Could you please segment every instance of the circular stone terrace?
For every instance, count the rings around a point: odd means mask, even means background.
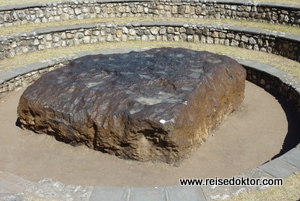
[[[159,21],[149,21],[145,22],[123,23],[105,23],[85,24],[62,27],[53,27],[21,33],[1,35],[0,58],[5,59],[32,52],[69,46],[76,46],[81,44],[129,41],[184,41],[202,44],[218,44],[238,47],[280,55],[295,61],[300,62],[300,36],[298,35],[240,26],[196,24],[191,23]],[[299,16],[300,6],[272,3],[253,3],[246,1],[200,1],[196,2],[178,1],[174,3],[167,1],[137,1],[94,1],[74,2],[42,3],[0,7],[0,20],[3,27],[21,24],[88,18],[134,16],[151,17],[156,16],[163,17],[194,18],[221,18],[244,19],[299,26],[300,22]],[[123,187],[79,186],[67,185],[47,179],[34,183],[4,171],[1,175],[0,195],[5,199],[27,200],[22,195],[25,191],[36,198],[47,198],[61,200],[180,200],[209,200],[236,193],[259,189],[259,187],[241,186],[221,187],[190,187],[174,186],[139,188]],[[277,93],[292,104],[295,109],[300,112],[300,81],[287,73],[271,66],[247,59],[236,58],[240,64],[247,69],[247,80],[262,87],[272,93]],[[66,57],[55,58],[19,67],[0,73],[0,93],[3,95],[35,81],[40,76],[50,70],[62,66],[70,61],[83,55],[105,53],[120,53],[134,50],[139,51],[144,49],[114,49],[79,53]],[[287,178],[295,172],[300,172],[300,146],[297,145],[282,155],[272,160],[246,172],[235,177],[262,178]]]

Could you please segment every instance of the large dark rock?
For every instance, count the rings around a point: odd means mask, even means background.
[[[46,133],[54,136],[58,139],[73,145],[84,144],[93,149],[115,154],[121,158],[132,159],[143,161],[161,161],[173,164],[178,164],[195,150],[205,139],[211,130],[240,105],[244,97],[244,92],[246,72],[237,62],[228,57],[210,53],[195,51],[179,48],[162,48],[139,52],[132,52],[125,54],[99,55],[87,56],[75,60],[68,65],[48,73],[26,89],[20,99],[18,113],[22,125],[39,133]]]

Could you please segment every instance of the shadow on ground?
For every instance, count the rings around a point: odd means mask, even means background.
[[[272,160],[278,158],[297,146],[300,142],[300,124],[299,126],[300,119],[300,115],[299,113],[292,104],[292,103],[288,101],[284,98],[279,95],[269,91],[266,91],[269,93],[273,95],[278,101],[281,105],[285,113],[288,123],[288,131],[283,143],[281,151],[276,155],[272,158]]]

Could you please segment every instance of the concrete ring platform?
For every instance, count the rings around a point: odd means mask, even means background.
[[[29,200],[28,196],[41,199],[62,200],[84,200],[88,201],[103,200],[122,200],[126,201],[143,200],[164,200],[168,201],[185,200],[212,200],[217,198],[222,199],[238,193],[252,190],[265,188],[266,186],[188,186],[170,186],[142,188],[113,187],[93,186],[83,186],[65,185],[59,182],[52,181],[51,179],[43,179],[36,183],[28,181],[22,178],[7,172],[0,172],[0,196],[0,200]],[[300,100],[300,82],[289,74],[273,67],[253,61],[245,59],[235,58],[239,63],[247,69],[247,79],[269,91],[279,93],[293,104],[300,113],[299,101],[294,100]],[[19,86],[35,80],[28,79],[38,73],[42,74],[55,67],[59,67],[62,64],[81,56],[92,54],[97,54],[122,53],[130,51],[140,51],[144,49],[116,49],[112,50],[105,50],[79,53],[68,57],[58,58],[21,67],[0,74],[1,80],[0,85],[7,86],[10,92]],[[235,176],[236,177],[259,178],[287,178],[295,172],[300,172],[300,143],[297,146],[281,156],[256,168]],[[7,185],[7,190],[1,188],[3,185]]]

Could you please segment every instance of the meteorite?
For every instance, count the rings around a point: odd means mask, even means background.
[[[197,51],[181,48],[158,48],[145,51],[105,55],[89,55],[74,60],[65,66],[47,73],[25,90],[20,99],[18,109],[18,116],[23,127],[39,133],[44,133],[55,136],[58,140],[75,145],[83,144],[93,149],[112,154],[124,159],[132,159],[140,161],[161,161],[171,164],[178,165],[196,149],[207,137],[210,132],[215,128],[233,111],[240,105],[244,98],[246,71],[238,62],[226,56],[203,51]]]

